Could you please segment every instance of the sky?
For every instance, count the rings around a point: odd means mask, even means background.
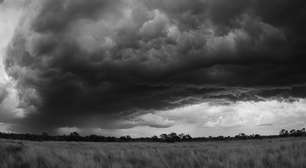
[[[113,136],[130,135],[134,137],[150,136],[173,132],[189,134],[193,136],[232,136],[242,132],[249,134],[261,134],[265,135],[276,134],[282,129],[298,129],[306,127],[306,37],[306,1],[300,0],[178,0],[0,0],[0,131],[11,132],[19,132],[67,134],[75,130],[83,135],[95,134]]]

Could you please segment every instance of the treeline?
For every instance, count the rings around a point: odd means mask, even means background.
[[[96,142],[189,142],[212,141],[218,141],[239,140],[262,139],[270,138],[289,137],[299,137],[306,136],[306,132],[305,128],[299,130],[293,129],[289,131],[283,128],[278,135],[264,136],[257,134],[248,135],[243,133],[237,135],[232,137],[231,136],[205,137],[194,137],[194,138],[187,134],[180,134],[174,133],[166,134],[162,134],[159,136],[146,137],[138,138],[133,138],[130,136],[113,137],[109,136],[92,135],[86,136],[80,136],[77,132],[73,132],[68,135],[60,135],[52,136],[47,133],[37,134],[27,134],[5,133],[0,133],[0,138],[5,139],[21,140],[40,141],[73,141]]]
[[[289,131],[285,129],[282,129],[279,134],[280,137],[297,137],[306,136],[306,129],[304,128],[303,128],[299,130],[293,129],[292,129]]]

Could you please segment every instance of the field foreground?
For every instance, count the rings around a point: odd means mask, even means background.
[[[235,141],[225,142],[201,142],[179,143],[168,144],[164,143],[101,143],[67,142],[36,142],[20,141],[0,140],[0,167],[3,168],[147,168],[224,168],[306,168],[306,139],[302,138],[282,138],[284,139]]]

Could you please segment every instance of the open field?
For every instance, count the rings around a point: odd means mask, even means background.
[[[153,168],[219,168],[223,167],[228,168],[291,168],[306,168],[306,138],[284,138],[282,139],[274,139],[221,142],[201,142],[179,143],[101,143],[69,142],[39,142],[0,140],[0,167],[3,168],[144,168],[148,167]]]

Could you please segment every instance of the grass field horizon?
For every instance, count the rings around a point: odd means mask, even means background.
[[[306,167],[306,138],[298,137],[300,138],[280,138],[274,139],[252,140],[219,141],[207,142],[158,143],[139,142],[119,143],[75,142],[39,142],[15,140],[0,140],[0,168],[102,168],[175,168],[257,168],[302,168]]]

